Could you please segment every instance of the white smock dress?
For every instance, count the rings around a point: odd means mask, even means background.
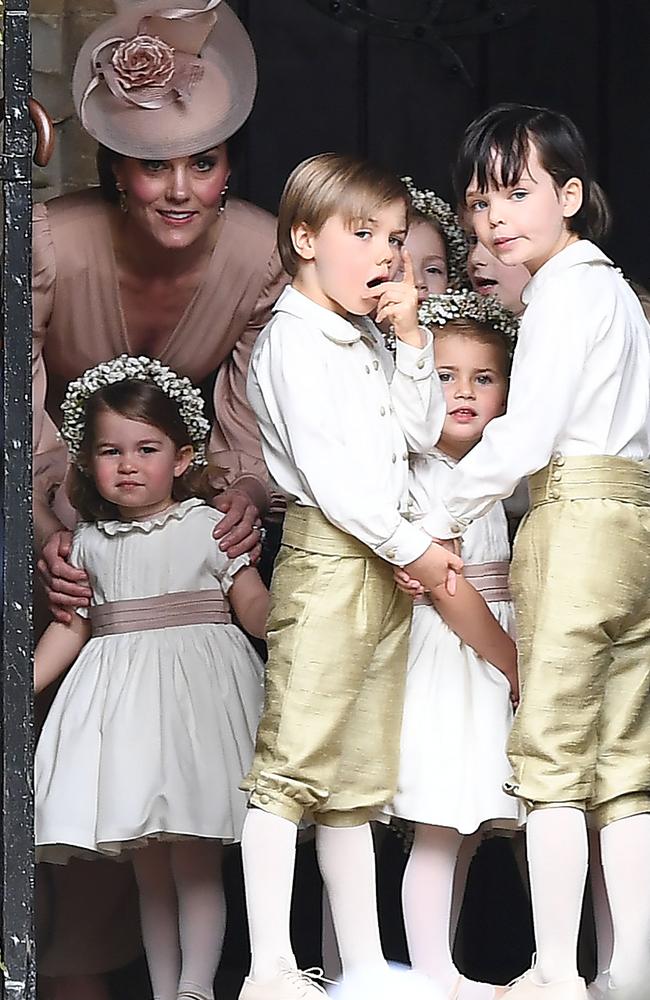
[[[512,773],[506,754],[506,745],[513,718],[509,684],[504,675],[463,643],[430,604],[415,604],[410,641],[402,735],[398,791],[387,811],[396,816],[415,822],[452,828],[469,835],[485,824],[507,827],[517,827],[521,810],[516,800],[505,793],[502,786]],[[499,624],[512,635],[514,630],[514,616],[511,601],[491,598],[508,596],[503,592],[510,554],[506,517],[502,505],[497,502],[485,516],[472,523],[463,536],[461,553],[467,578],[478,573],[487,589],[482,593]],[[455,461],[438,451],[431,454],[411,457],[410,488],[413,517],[426,513],[432,497],[439,496]]]
[[[148,839],[212,838],[227,841],[239,841],[248,799],[238,786],[252,763],[254,738],[261,710],[263,663],[241,631],[229,621],[226,595],[237,571],[250,563],[247,555],[230,561],[211,534],[224,515],[196,499],[189,499],[145,521],[110,521],[79,525],[74,536],[71,562],[87,571],[93,594],[89,611],[94,633],[66,675],[48,715],[38,743],[35,764],[36,800],[35,833],[38,860],[64,863],[72,856],[119,856],[125,849],[140,846]],[[107,611],[114,622],[103,635]]]

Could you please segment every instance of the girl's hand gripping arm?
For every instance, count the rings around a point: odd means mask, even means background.
[[[90,637],[90,622],[75,613],[71,617],[70,625],[55,621],[49,625],[36,647],[34,667],[34,689],[37,694],[59,677],[74,661]]]

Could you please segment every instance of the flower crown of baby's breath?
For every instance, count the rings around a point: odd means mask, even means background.
[[[467,237],[461,226],[457,216],[450,205],[431,190],[416,188],[410,175],[401,178],[407,189],[413,207],[425,216],[437,222],[443,233],[447,249],[447,257],[448,275],[450,284],[457,287],[468,283],[467,267],[469,248]]]
[[[178,376],[174,371],[157,360],[143,356],[135,357],[124,354],[108,362],[104,362],[88,370],[79,378],[69,383],[62,406],[63,418],[60,435],[67,445],[72,459],[77,465],[85,431],[87,402],[93,394],[102,388],[125,380],[151,381],[177,405],[194,450],[193,466],[199,467],[207,464],[205,452],[207,436],[211,427],[204,415],[204,403],[199,389],[195,388],[188,378]]]
[[[493,296],[483,296],[471,290],[460,290],[429,296],[420,306],[418,315],[420,324],[425,327],[436,326],[442,327],[448,322],[464,319],[488,326],[504,338],[510,358],[514,351],[521,321]]]

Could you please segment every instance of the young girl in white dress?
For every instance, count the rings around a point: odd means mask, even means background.
[[[205,440],[209,429],[199,392],[156,360],[122,357],[89,371],[67,388],[62,432],[72,456],[71,495],[82,519],[75,533],[71,561],[88,572],[93,593],[90,609],[80,608],[70,625],[51,623],[38,645],[35,658],[35,687],[38,692],[70,667],[48,716],[35,753],[37,860],[64,864],[72,856],[132,859],[139,889],[142,930],[155,1000],[213,1000],[213,984],[225,928],[225,907],[221,874],[221,843],[240,839],[247,799],[238,787],[252,760],[253,742],[262,702],[262,663],[241,631],[231,623],[230,605],[251,634],[263,635],[268,593],[247,555],[230,561],[214,542],[211,531],[223,516],[196,495],[210,495],[205,472]]]
[[[464,579],[459,579],[457,596],[447,601],[443,595],[418,595],[415,599],[401,745],[399,790],[390,810],[394,815],[415,822],[414,842],[403,882],[403,906],[408,945],[413,967],[433,979],[439,1000],[491,1000],[500,994],[495,987],[465,980],[454,966],[451,949],[452,895],[459,852],[464,840],[487,824],[514,827],[519,823],[519,805],[501,789],[510,772],[506,754],[506,744],[518,695],[516,651],[512,638],[513,614],[507,586],[509,547],[506,518],[502,505],[496,505],[487,516],[474,523],[463,538]],[[487,423],[505,411],[510,358],[518,322],[497,302],[470,291],[430,297],[420,311],[421,321],[435,331],[435,362],[447,401],[447,416],[438,446],[432,454],[412,458],[410,479],[413,518],[425,514],[454,465],[479,441]]]

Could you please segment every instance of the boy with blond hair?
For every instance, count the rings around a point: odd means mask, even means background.
[[[304,162],[290,175],[279,207],[278,240],[283,264],[294,280],[275,305],[274,316],[255,344],[247,391],[259,423],[265,460],[271,475],[290,500],[272,585],[265,709],[258,733],[255,762],[245,784],[252,794],[243,837],[243,858],[253,965],[239,1000],[288,1000],[323,995],[322,987],[295,966],[289,928],[297,826],[306,813],[315,820],[318,860],[330,900],[344,971],[363,966],[383,966],[376,908],[374,855],[369,821],[395,791],[410,618],[410,600],[394,586],[393,567],[403,566],[429,590],[446,583],[451,593],[462,561],[406,518],[408,453],[430,451],[439,437],[446,409],[434,367],[431,335],[417,327],[417,293],[408,254],[402,250],[408,223],[408,196],[403,184],[383,169],[350,157],[323,153]],[[398,342],[395,366],[369,313],[376,308],[375,321],[392,324]],[[399,252],[404,257],[404,281],[387,281]]]

